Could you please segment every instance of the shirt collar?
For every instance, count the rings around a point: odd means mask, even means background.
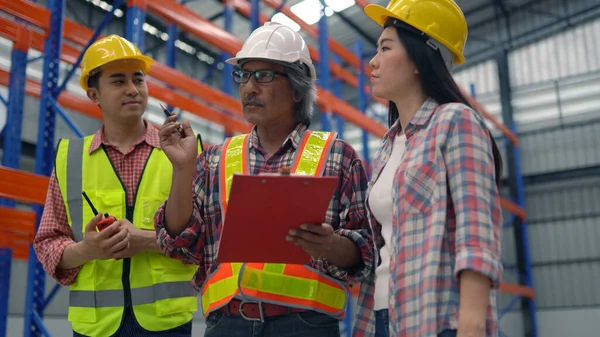
[[[160,142],[157,128],[145,121],[144,122],[146,131],[142,135],[134,144],[133,147],[145,142],[149,145],[156,148],[160,148]],[[98,149],[102,145],[108,146],[112,146],[106,138],[104,132],[105,125],[103,124],[97,132],[95,133],[90,146],[89,154],[91,154]]]
[[[439,104],[437,101],[432,98],[427,98],[425,101],[416,113],[410,120],[405,130],[405,134],[408,139],[421,127],[428,123]],[[399,121],[396,121],[393,127],[399,128]],[[396,131],[392,134],[395,135]]]
[[[294,129],[287,137],[282,144],[282,147],[289,143],[296,149],[300,146],[302,138],[307,129],[306,125],[299,123]],[[253,126],[249,136],[249,145],[251,149],[253,147],[257,149],[261,149],[260,142],[257,132],[257,125]]]

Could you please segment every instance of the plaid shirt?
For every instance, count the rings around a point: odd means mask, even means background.
[[[487,337],[498,337],[498,321],[496,307],[496,290],[499,285],[502,272],[500,242],[502,219],[499,193],[494,180],[495,175],[490,137],[483,121],[473,110],[462,104],[441,105],[429,98],[407,125],[405,132],[407,138],[406,151],[395,175],[392,188],[394,227],[391,244],[390,322],[390,336],[405,337],[434,337],[445,329],[457,329],[459,305],[459,273],[464,270],[473,270],[490,278],[493,283],[487,315]],[[353,336],[373,336],[375,331],[373,310],[374,274],[361,285],[363,296],[360,300]],[[374,169],[367,195],[391,155],[394,137],[401,128],[397,121],[385,135],[383,143],[375,156]],[[369,215],[377,236],[377,246],[382,247],[381,226]]]
[[[168,200],[158,210],[155,217],[155,225],[158,235],[159,244],[168,256],[201,266],[193,279],[193,286],[199,291],[210,273],[214,272],[218,266],[215,259],[221,231],[221,218],[219,182],[219,164],[222,146],[217,144],[208,148],[199,155],[193,185],[194,206],[190,222],[185,230],[179,236],[171,237],[165,228],[164,209]],[[352,240],[360,250],[363,263],[359,269],[345,270],[330,264],[326,259],[313,259],[310,265],[321,272],[348,283],[360,283],[373,269],[373,234],[366,217],[365,202],[365,195],[368,182],[363,165],[355,150],[344,141],[336,139],[333,145],[325,167],[324,176],[339,176],[339,181],[325,217],[325,222],[333,227],[336,233]],[[276,172],[283,166],[293,167],[293,160],[306,130],[306,126],[298,125],[285,141],[277,152],[270,156],[261,148],[255,127],[250,134],[249,157],[249,174]]]

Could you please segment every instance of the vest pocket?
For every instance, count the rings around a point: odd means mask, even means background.
[[[155,230],[154,225],[154,217],[157,211],[164,202],[165,198],[148,197],[144,197],[141,201],[142,205],[142,218],[141,223],[137,225],[142,229],[149,230]]]
[[[105,190],[96,190],[86,191],[91,200],[98,212],[104,213],[108,213],[114,216],[119,220],[120,216],[125,216],[125,194],[123,190],[119,189],[109,189]],[[88,207],[86,204],[84,207]]]

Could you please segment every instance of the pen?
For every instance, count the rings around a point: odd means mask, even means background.
[[[159,104],[167,118],[173,115],[174,114],[170,112],[161,104],[163,103],[159,103]],[[181,125],[180,125],[178,129],[179,132],[182,137],[185,137],[185,134]]]

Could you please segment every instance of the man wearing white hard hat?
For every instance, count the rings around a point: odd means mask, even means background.
[[[339,320],[343,318],[349,298],[349,284],[359,283],[371,272],[374,258],[373,237],[364,209],[364,197],[367,186],[364,168],[355,150],[333,133],[308,130],[316,97],[316,73],[305,42],[300,35],[288,27],[276,23],[269,22],[252,33],[236,56],[226,61],[239,67],[232,74],[239,87],[244,116],[253,127],[250,133],[227,138],[223,145],[210,146],[198,156],[193,138],[180,135],[175,118],[169,118],[160,130],[161,145],[173,165],[175,175],[169,197],[156,214],[155,221],[159,244],[168,256],[200,265],[192,283],[201,294],[207,337],[218,336],[339,336]],[[217,264],[215,258],[219,244],[222,225],[222,211],[227,205],[229,185],[220,183],[228,180],[235,173],[247,174],[276,173],[287,166],[293,173],[300,167],[316,176],[337,176],[339,181],[322,224],[306,224],[290,232],[285,239],[301,247],[313,257],[309,265],[255,263],[237,264]],[[264,280],[258,287],[250,284],[250,274]],[[190,135],[189,124],[183,123],[185,134]],[[188,188],[193,181],[193,189]]]

